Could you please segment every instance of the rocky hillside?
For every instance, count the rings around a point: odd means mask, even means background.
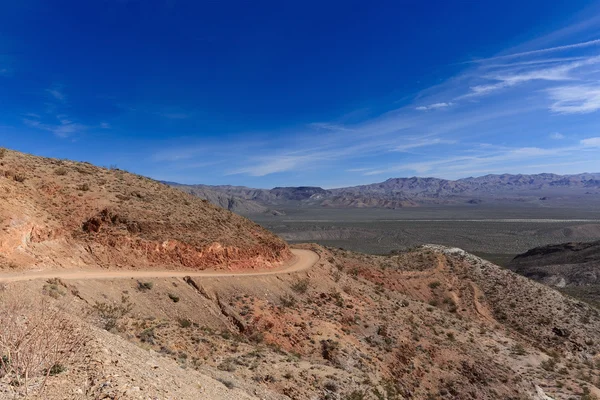
[[[343,250],[305,245],[320,255],[320,262],[308,271],[292,274],[222,278],[171,278],[136,281],[131,279],[16,282],[4,285],[0,295],[19,294],[29,299],[43,298],[48,305],[59,307],[78,319],[92,339],[82,352],[87,358],[72,360],[49,378],[44,399],[81,398],[111,398],[132,399],[150,398],[205,399],[339,399],[343,400],[452,399],[526,399],[545,400],[592,399],[600,394],[600,312],[584,303],[569,298],[552,289],[454,248],[426,246],[387,256],[372,256]],[[18,390],[0,376],[0,394]]]
[[[600,304],[600,241],[593,242],[574,242],[538,247],[518,255],[509,263],[508,268],[519,274],[551,286],[557,287],[566,292],[596,304]]]
[[[286,243],[274,235],[248,220],[181,191],[147,178],[116,169],[99,168],[90,164],[38,157],[2,149],[0,163],[0,269],[93,267],[112,268],[146,268],[150,267],[203,269],[208,267],[245,268],[262,267],[278,264],[291,256]]]
[[[295,206],[302,205],[347,208],[393,208],[411,207],[428,204],[472,204],[507,202],[532,202],[538,204],[551,203],[560,204],[566,201],[573,201],[581,203],[592,201],[600,203],[600,174],[558,175],[554,174],[520,175],[502,174],[455,180],[413,177],[409,178],[393,178],[380,183],[327,190],[316,187],[289,187],[269,189],[258,189],[236,186],[220,186],[188,185],[187,189],[207,189],[268,206]],[[181,188],[187,185],[176,185]]]

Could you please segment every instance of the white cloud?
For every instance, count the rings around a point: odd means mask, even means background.
[[[55,135],[61,138],[65,138],[71,136],[76,133],[81,132],[89,128],[85,125],[74,122],[65,115],[56,116],[58,123],[44,123],[37,119],[27,118],[23,120],[24,124],[30,127],[39,129],[51,132]]]
[[[558,46],[548,48],[529,51],[510,54],[481,59],[470,61],[473,62],[485,62],[495,60],[511,58],[523,57],[528,56],[532,56],[554,52],[561,51],[570,50],[574,49],[600,45],[600,39],[596,39],[594,40],[572,44],[568,45]]]
[[[600,148],[600,137],[592,137],[594,138],[589,138],[581,140],[580,143],[582,146],[590,148]]]
[[[486,95],[501,89],[506,89],[521,84],[532,81],[542,81],[553,82],[577,80],[578,76],[573,76],[572,72],[579,68],[600,63],[600,57],[584,57],[572,62],[566,62],[561,65],[548,68],[513,68],[512,66],[501,71],[490,74],[486,74],[483,78],[488,80],[497,81],[496,83],[475,85],[471,87],[471,93],[458,97],[457,99]]]
[[[565,135],[562,134],[558,132],[555,132],[551,134],[548,136],[552,139],[556,140],[560,140],[565,138]]]
[[[283,156],[276,156],[265,158],[254,164],[234,171],[229,173],[229,175],[240,174],[246,174],[252,176],[263,176],[275,173],[294,170],[300,167],[306,168],[311,163],[312,163],[320,158],[317,156],[292,156],[287,155]]]
[[[444,108],[449,107],[453,105],[453,103],[449,102],[439,102],[441,103],[436,103],[425,106],[420,106],[415,108],[416,110],[423,111]]]
[[[554,103],[550,105],[550,110],[557,113],[564,114],[582,114],[594,112],[600,109],[600,86],[592,85],[581,85],[577,86],[564,86],[548,89],[547,92]]]

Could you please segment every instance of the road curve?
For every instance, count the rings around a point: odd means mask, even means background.
[[[292,273],[307,270],[316,264],[319,259],[319,255],[310,250],[296,249],[290,249],[295,257],[284,266],[262,271],[243,271],[239,272],[217,271],[201,271],[159,270],[57,270],[25,271],[16,273],[4,274],[0,274],[0,283],[23,281],[38,279],[44,279],[59,278],[63,280],[102,279],[129,278],[159,278],[182,277],[188,276],[197,277],[227,277],[250,276],[259,276]]]

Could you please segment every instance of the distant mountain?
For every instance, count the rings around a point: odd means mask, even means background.
[[[266,213],[270,211],[267,207],[256,202],[215,190],[199,185],[188,186],[169,182],[168,184],[185,192],[208,201],[212,204],[239,214],[251,214]]]
[[[448,180],[428,177],[392,178],[380,183],[325,190],[319,187],[278,187],[271,189],[257,189],[240,186],[216,186],[171,184],[191,193],[196,190],[197,195],[223,207],[226,199],[221,200],[210,192],[222,193],[238,201],[240,210],[248,209],[247,213],[260,212],[258,207],[245,205],[240,200],[250,201],[265,207],[298,205],[307,206],[338,207],[392,208],[413,207],[428,204],[476,204],[501,201],[508,202],[514,201],[545,202],[584,197],[587,202],[591,196],[600,202],[600,173],[587,173],[572,175],[561,175],[544,173],[531,175],[512,175],[508,174],[473,177],[456,180]],[[211,195],[216,201],[210,200]]]

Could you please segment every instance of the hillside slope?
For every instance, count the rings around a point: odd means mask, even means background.
[[[537,247],[518,255],[509,263],[507,267],[517,273],[545,284],[556,287],[565,292],[594,304],[600,305],[600,241],[592,242],[573,242]]]
[[[482,260],[460,250],[438,246],[427,246],[388,256],[375,256],[304,244],[321,256],[317,265],[307,271],[279,276],[157,278],[141,282],[130,279],[9,282],[0,294],[18,293],[27,298],[42,298],[52,305],[64,304],[71,315],[110,331],[113,335],[93,329],[85,329],[93,338],[90,358],[95,363],[69,363],[65,371],[50,378],[46,399],[63,399],[59,394],[80,389],[93,398],[139,399],[152,397],[185,399],[220,398],[386,400],[411,399],[479,399],[548,400],[592,399],[600,393],[600,312],[590,306],[564,296],[554,290]],[[217,390],[219,395],[207,396],[210,390]],[[127,309],[115,315],[111,310]]]
[[[208,267],[249,268],[276,265],[292,256],[286,243],[274,235],[246,219],[161,183],[123,171],[96,167],[90,164],[32,156],[13,151],[3,151],[0,163],[0,268],[53,268],[62,267],[143,268],[154,267],[203,269]]]

